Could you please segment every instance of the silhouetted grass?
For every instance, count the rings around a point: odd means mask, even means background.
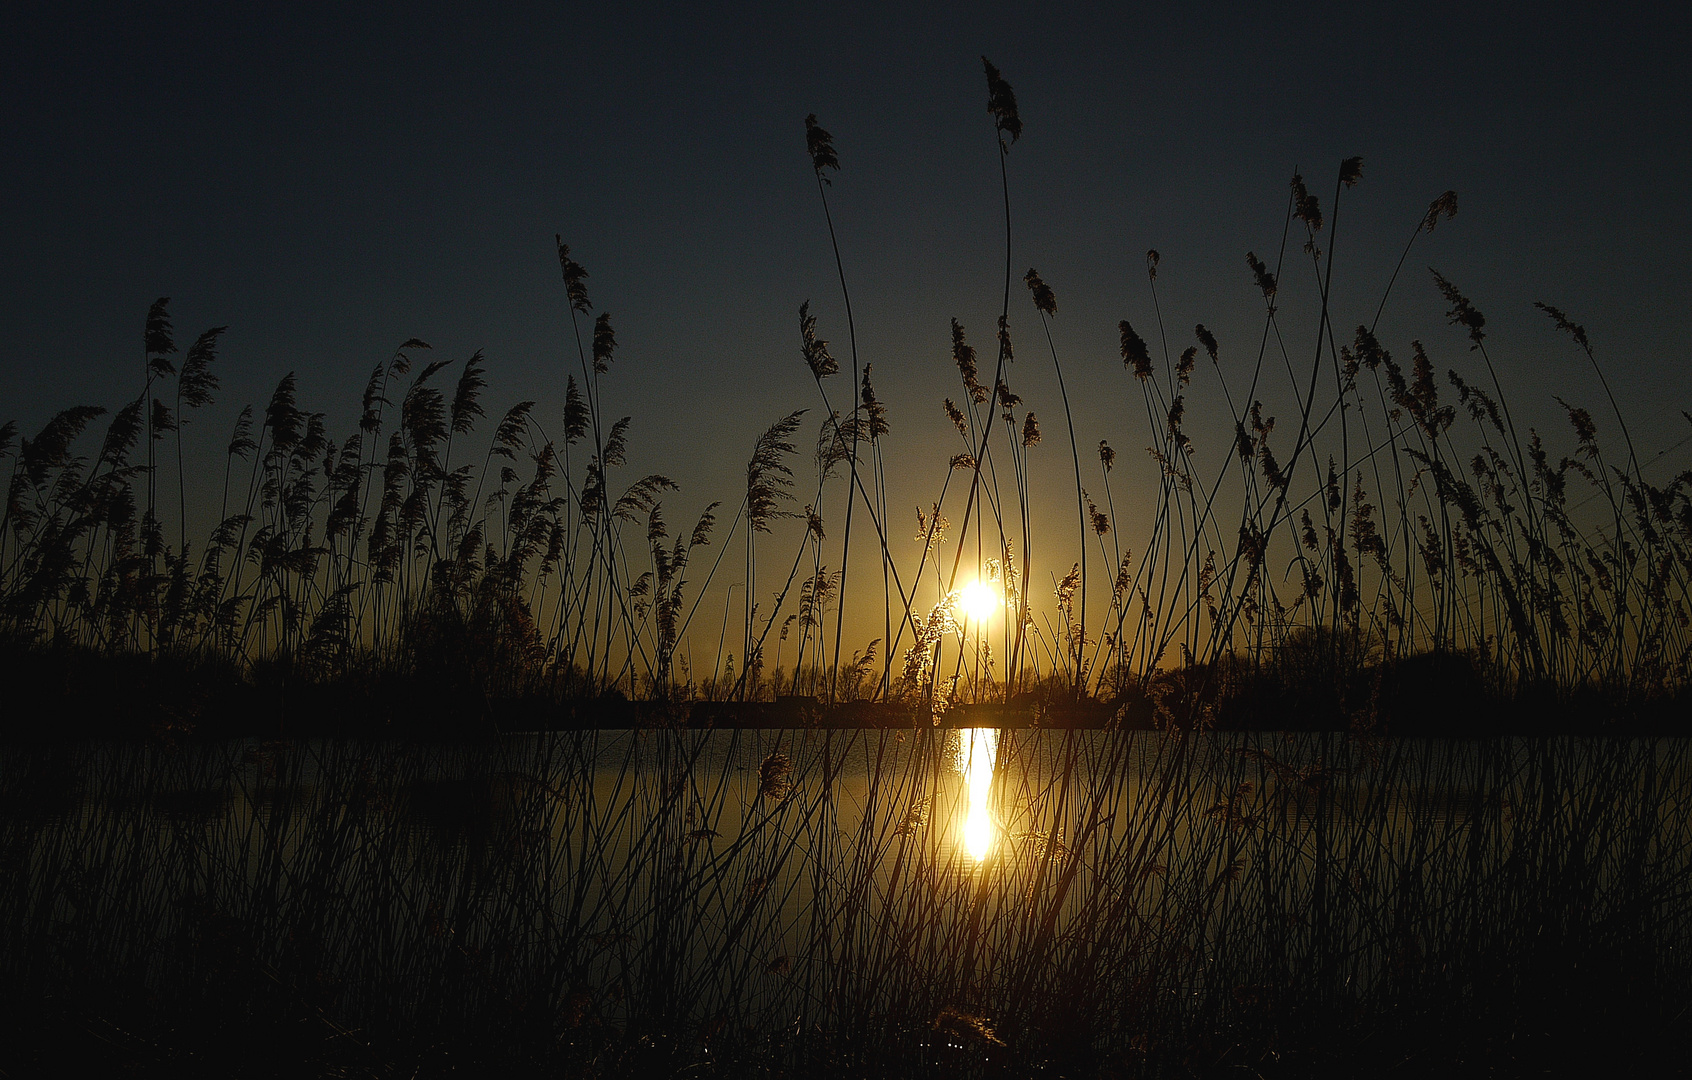
[[[396,743],[111,744],[13,753],[0,771],[5,817],[0,932],[9,1069],[66,1069],[79,1062],[248,1076],[344,1069],[381,1077],[514,1067],[590,1075],[725,1073],[1159,1075],[1249,1069],[1268,1075],[1444,1070],[1513,1074],[1544,1065],[1616,1068],[1667,1049],[1692,999],[1687,966],[1691,824],[1684,744],[1578,739],[1479,743],[1148,733],[1006,733],[996,787],[999,847],[979,868],[956,841],[960,787],[940,732],[558,734],[469,749]]]
[[[1323,727],[1386,715],[1373,703],[1405,664],[1450,665],[1497,702],[1591,708],[1593,723],[1667,711],[1683,697],[1692,665],[1687,566],[1692,566],[1692,473],[1648,483],[1619,410],[1625,455],[1605,449],[1592,414],[1568,404],[1573,445],[1559,454],[1537,430],[1518,430],[1488,353],[1485,315],[1443,275],[1431,275],[1481,368],[1445,372],[1419,340],[1403,363],[1374,334],[1399,274],[1352,333],[1330,307],[1341,203],[1362,176],[1361,158],[1342,162],[1326,212],[1301,175],[1290,184],[1283,243],[1272,262],[1246,256],[1264,311],[1256,352],[1237,357],[1201,324],[1184,350],[1161,320],[1155,250],[1145,257],[1156,346],[1125,320],[1119,326],[1126,389],[1141,400],[1160,486],[1144,537],[1124,537],[1110,484],[1117,452],[1100,439],[1097,476],[1084,469],[1054,336],[1059,295],[1035,269],[1023,275],[1058,378],[1076,494],[1075,546],[1051,568],[1054,596],[1032,585],[1030,488],[1042,427],[1009,382],[1013,368],[1011,149],[1024,129],[1008,82],[986,63],[1005,205],[1006,278],[992,374],[985,380],[962,324],[950,324],[961,393],[943,404],[961,439],[919,524],[920,553],[896,557],[885,480],[889,417],[855,351],[845,408],[827,390],[840,371],[807,303],[799,308],[801,349],[825,406],[801,513],[795,491],[801,409],[751,438],[746,488],[731,518],[717,501],[673,536],[661,500],[676,487],[664,474],[622,477],[632,421],[602,415],[617,344],[609,315],[594,312],[583,268],[560,241],[558,252],[580,363],[557,425],[520,401],[483,432],[484,360],[432,361],[414,338],[372,370],[354,431],[335,438],[287,374],[262,410],[242,409],[227,441],[217,522],[201,539],[191,538],[182,439],[210,419],[221,326],[198,336],[178,368],[167,299],[154,303],[145,320],[143,389],[98,431],[102,408],[68,408],[28,439],[0,430],[10,474],[0,525],[0,642],[18,667],[112,665],[106,678],[231,684],[250,696],[287,698],[286,687],[330,687],[378,701],[397,684],[428,682],[455,700],[770,699],[783,694],[950,705],[1051,696],[1128,705],[1151,696],[1165,721],[1194,728],[1222,721],[1304,726],[1301,712],[1236,698],[1246,686],[1325,700]],[[1186,407],[1203,351],[1229,414],[1234,445],[1212,461],[1188,437]],[[1314,292],[1316,349],[1301,358],[1282,310],[1306,270]],[[965,635],[957,592],[978,576],[999,592],[1005,617]],[[813,115],[805,133],[823,204],[841,156]],[[878,545],[882,590],[846,574],[854,531]],[[883,633],[854,652],[841,644],[846,615],[880,607]],[[1539,305],[1581,351],[1610,392],[1590,336],[1558,307]],[[1447,191],[1418,218],[1399,262],[1457,206]],[[155,446],[169,432],[176,440],[176,490],[163,482]],[[833,214],[827,214],[852,340],[856,337]],[[1066,525],[1043,522],[1039,550],[1062,552]],[[779,553],[785,517],[804,522],[791,559]],[[738,575],[721,558],[737,532],[745,550]],[[825,517],[839,511],[846,525],[835,538]],[[195,713],[192,696],[162,709]],[[163,524],[175,496],[174,544]]]
[[[520,401],[486,424],[483,357],[433,362],[415,339],[371,371],[355,430],[334,438],[287,374],[263,409],[240,412],[227,440],[217,523],[196,539],[182,465],[184,431],[210,421],[220,327],[201,334],[178,368],[167,300],[147,313],[142,392],[113,413],[73,407],[28,439],[0,430],[10,476],[0,523],[0,674],[9,689],[0,768],[0,1002],[17,1071],[102,1069],[398,1076],[502,1069],[576,1074],[1273,1075],[1610,1070],[1661,1051],[1692,1007],[1687,750],[1692,473],[1649,484],[1618,410],[1625,456],[1605,447],[1592,414],[1569,405],[1569,447],[1514,423],[1475,304],[1437,271],[1432,277],[1473,357],[1443,374],[1422,341],[1391,353],[1374,332],[1399,274],[1351,332],[1330,307],[1340,211],[1363,163],[1342,162],[1326,210],[1301,175],[1290,182],[1281,251],[1244,260],[1264,318],[1254,356],[1196,325],[1189,344],[1163,324],[1155,250],[1145,257],[1152,322],[1119,324],[1123,391],[1144,410],[1083,457],[1060,362],[1058,290],[1033,268],[1023,274],[1061,393],[1039,416],[1013,388],[1012,149],[1024,131],[1009,82],[984,59],[1005,211],[1005,282],[990,374],[956,319],[948,330],[960,390],[942,406],[959,435],[908,545],[888,514],[889,412],[853,345],[847,387],[810,305],[799,306],[799,344],[824,406],[807,461],[804,409],[745,430],[745,492],[670,524],[666,475],[625,476],[632,421],[610,407],[617,336],[566,245],[556,246],[579,364],[556,422]],[[944,726],[984,717],[1004,727],[994,777],[995,852],[979,865],[957,844],[959,783]],[[1148,436],[1159,489],[1143,535],[1125,538],[1111,483],[1119,442]],[[1077,519],[1034,526],[1031,493],[1061,404]],[[1209,377],[1226,403],[1233,444],[1207,457],[1188,434],[1187,398]],[[854,344],[855,326],[828,193],[841,153],[813,115],[805,126]],[[1417,218],[1399,263],[1457,207],[1448,191]],[[1604,376],[1587,331],[1549,304],[1544,311]],[[977,576],[995,592],[996,619],[971,615],[961,593]],[[880,637],[843,643],[848,611],[880,615]],[[1291,326],[1291,274],[1314,297],[1312,326]],[[175,490],[154,444],[175,434]],[[801,732],[733,731],[737,722],[820,728]],[[883,580],[863,580],[870,542]]]

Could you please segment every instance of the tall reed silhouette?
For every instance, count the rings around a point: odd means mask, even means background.
[[[799,350],[823,403],[806,500],[793,494],[801,409],[756,437],[735,514],[709,503],[691,533],[671,537],[663,503],[677,488],[661,471],[623,480],[634,419],[609,420],[617,332],[588,296],[586,268],[554,237],[579,371],[565,374],[563,413],[554,426],[526,399],[503,411],[480,442],[489,360],[426,360],[428,345],[412,338],[370,372],[354,430],[337,440],[288,372],[262,408],[243,408],[228,435],[216,517],[196,530],[185,463],[194,432],[213,419],[224,326],[200,333],[178,364],[168,299],[145,315],[142,394],[116,411],[96,447],[89,429],[105,410],[85,405],[59,412],[31,439],[0,429],[10,473],[0,524],[0,630],[14,653],[56,649],[222,665],[235,679],[330,684],[419,676],[487,697],[692,699],[871,698],[931,719],[970,702],[1097,704],[1119,720],[1181,725],[1386,722],[1417,663],[1459,673],[1470,697],[1591,703],[1595,718],[1662,709],[1685,691],[1692,662],[1687,569],[1692,546],[1692,473],[1652,483],[1589,332],[1556,305],[1538,305],[1591,366],[1625,445],[1625,461],[1605,453],[1592,413],[1566,402],[1574,446],[1564,454],[1513,412],[1480,306],[1438,270],[1428,278],[1481,370],[1435,361],[1442,345],[1424,334],[1401,362],[1376,333],[1416,245],[1458,209],[1447,191],[1420,213],[1384,287],[1346,338],[1334,303],[1339,222],[1364,174],[1360,157],[1340,162],[1326,208],[1299,172],[1291,176],[1275,258],[1244,258],[1263,318],[1253,352],[1222,341],[1201,322],[1187,343],[1165,322],[1157,250],[1145,253],[1145,308],[1117,326],[1128,401],[1137,398],[1157,482],[1142,535],[1128,535],[1116,497],[1116,447],[1141,436],[1125,410],[1099,438],[1097,480],[1082,475],[1082,432],[1060,355],[1056,292],[1033,267],[1021,275],[1048,344],[1059,397],[1038,409],[1013,388],[1011,155],[1024,127],[1006,77],[982,58],[1004,210],[1005,274],[990,374],[956,318],[945,333],[960,389],[942,405],[960,440],[917,510],[917,551],[893,550],[887,467],[898,450],[871,364],[863,359],[829,190],[840,163],[832,134],[806,116],[806,148],[827,225],[851,345],[849,402],[828,386],[842,371],[808,301],[798,306]],[[1077,518],[1073,530],[1037,520],[1030,493],[1044,474],[1040,416],[1062,407]],[[1189,404],[1207,382],[1232,441],[1214,458],[1190,434]],[[173,544],[162,527],[157,442],[175,434],[177,522]],[[709,630],[689,633],[702,611],[719,638],[709,675],[693,669],[694,641],[710,656]],[[847,487],[836,564],[828,534],[837,474]],[[883,573],[879,599],[862,578],[866,523]],[[971,617],[960,604],[975,577],[1000,607]],[[848,629],[877,622],[881,631],[844,656]],[[742,528],[740,570],[722,558]],[[707,569],[695,556],[715,539],[720,548]],[[738,590],[738,647],[726,631]],[[791,560],[766,554],[791,541]]]

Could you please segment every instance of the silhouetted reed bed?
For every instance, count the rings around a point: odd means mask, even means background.
[[[1517,425],[1489,352],[1485,315],[1442,274],[1431,275],[1465,341],[1459,365],[1417,340],[1396,357],[1374,333],[1401,274],[1356,314],[1331,309],[1340,210],[1362,175],[1361,158],[1341,163],[1327,209],[1299,175],[1290,184],[1281,244],[1272,261],[1248,252],[1240,281],[1262,304],[1261,339],[1231,350],[1200,324],[1186,347],[1162,318],[1155,251],[1148,252],[1140,328],[1120,322],[1122,414],[1084,457],[1060,360],[1057,293],[1034,268],[1022,276],[1032,306],[1013,310],[1011,152],[1023,129],[1009,84],[986,64],[1005,205],[1005,288],[993,347],[980,355],[956,319],[949,330],[959,390],[942,405],[960,440],[911,539],[888,508],[892,413],[858,355],[850,292],[827,193],[841,165],[831,134],[809,116],[805,135],[839,271],[851,360],[844,372],[808,303],[799,306],[798,347],[823,404],[812,453],[805,409],[736,436],[751,448],[743,490],[672,523],[666,475],[625,476],[632,418],[611,418],[616,331],[588,296],[587,272],[561,241],[557,249],[579,371],[568,374],[561,416],[518,401],[486,426],[484,359],[438,360],[415,338],[373,368],[350,431],[334,434],[287,374],[263,408],[214,419],[220,327],[205,331],[180,355],[164,298],[144,320],[142,392],[111,414],[86,405],[59,412],[31,439],[0,429],[10,480],[0,523],[0,639],[12,668],[57,673],[25,683],[74,712],[64,727],[113,726],[101,694],[132,702],[133,730],[203,725],[205,698],[223,698],[211,730],[282,731],[292,692],[318,686],[308,716],[339,693],[366,725],[402,727],[441,700],[427,727],[488,722],[500,702],[878,700],[935,713],[964,702],[1099,701],[1165,725],[1357,728],[1415,729],[1416,710],[1392,708],[1393,688],[1445,671],[1475,716],[1513,716],[1512,729],[1660,730],[1684,709],[1691,660],[1692,472],[1650,483],[1586,330],[1554,306],[1539,305],[1588,361],[1611,407],[1602,417],[1566,403],[1573,443]],[[1036,475],[1053,480],[1041,431],[1068,445],[1076,515],[1035,524],[1029,494]],[[1160,484],[1152,505],[1116,508],[1112,439],[1147,445]],[[1060,393],[1039,419],[1010,382],[1049,357]],[[189,483],[183,445],[228,431],[222,473]],[[1189,435],[1188,399],[1208,380],[1208,432],[1232,431],[1205,453]],[[1448,191],[1417,216],[1398,265],[1458,206]],[[1035,333],[1017,361],[1011,331],[1026,314]],[[843,632],[871,614],[882,624],[855,644]]]
[[[374,367],[348,431],[335,432],[287,374],[263,408],[213,419],[220,327],[178,352],[165,299],[146,315],[141,393],[117,409],[69,408],[27,439],[0,428],[9,487],[0,519],[0,831],[0,1003],[18,1072],[93,1062],[145,1070],[426,1076],[460,1067],[582,1074],[1194,1075],[1526,1070],[1591,1058],[1606,1070],[1659,1049],[1690,1007],[1687,729],[1692,472],[1650,483],[1587,331],[1554,306],[1544,311],[1588,361],[1611,409],[1566,408],[1570,437],[1518,427],[1489,352],[1485,318],[1451,281],[1431,275],[1462,343],[1386,347],[1374,331],[1401,275],[1358,313],[1332,310],[1338,222],[1363,163],[1342,162],[1327,206],[1295,175],[1274,259],[1247,254],[1240,285],[1263,315],[1260,340],[1241,346],[1163,326],[1156,251],[1146,253],[1146,291],[1117,329],[1124,405],[1095,447],[1069,408],[1070,386],[1098,386],[1060,347],[1058,290],[1013,261],[1011,152],[1024,131],[1010,84],[984,61],[1004,203],[1006,255],[1001,314],[980,355],[958,320],[938,330],[959,382],[940,406],[959,444],[926,467],[901,449],[858,342],[829,192],[842,164],[831,134],[808,116],[804,135],[838,271],[846,343],[838,360],[810,303],[799,305],[796,344],[822,404],[731,435],[748,449],[744,488],[675,516],[676,486],[665,474],[627,475],[634,424],[615,407],[616,334],[567,246],[556,245],[577,358],[556,417],[523,400],[488,422],[482,355],[453,364],[412,339]],[[961,779],[947,748],[963,723],[998,730],[985,862],[960,847]],[[1114,445],[1148,447],[1157,487],[1150,506],[1118,506]],[[913,539],[887,479],[934,470]],[[222,474],[192,481],[185,449],[227,430]],[[1457,207],[1449,191],[1416,216],[1398,267]],[[1035,411],[1011,386],[1048,359],[1059,394]],[[1073,520],[1034,512],[1036,484],[1075,494]]]
[[[959,843],[960,782],[946,732],[590,732],[518,737],[470,748],[385,742],[63,745],[7,754],[0,766],[5,806],[0,945],[8,1070],[127,1064],[147,1070],[402,1076],[513,1066],[578,1074],[1207,1075],[1242,1067],[1266,1075],[1447,1069],[1500,1076],[1591,1060],[1609,1071],[1667,1048],[1692,1002],[1692,803],[1686,742],[1608,739],[1454,741],[1140,732],[1006,732],[993,785],[997,847],[979,867]]]

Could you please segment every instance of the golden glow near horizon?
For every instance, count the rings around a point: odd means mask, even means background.
[[[984,624],[1003,607],[1003,602],[999,592],[991,585],[979,579],[966,585],[959,594],[959,608],[967,621],[979,625]]]
[[[968,810],[962,828],[962,837],[965,848],[977,863],[984,861],[992,851],[996,833],[996,826],[988,809],[999,733],[995,728],[961,728],[957,765],[966,781],[968,793]]]

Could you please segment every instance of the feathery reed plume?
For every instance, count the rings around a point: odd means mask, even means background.
[[[230,440],[226,448],[228,457],[246,459],[258,446],[252,437],[251,423],[253,415],[253,406],[247,405],[239,414]]]
[[[190,347],[185,357],[177,384],[176,424],[170,425],[177,433],[176,448],[179,513],[179,552],[187,552],[186,477],[181,432],[182,426],[188,422],[187,411],[200,409],[212,403],[214,393],[219,387],[219,381],[211,366],[215,360],[217,341],[228,327],[215,327],[202,333]],[[153,423],[154,430],[161,430],[160,423]]]
[[[179,407],[201,408],[212,403],[212,395],[219,389],[219,380],[210,367],[216,358],[216,349],[219,338],[227,331],[227,327],[219,326],[203,332],[186,353],[178,383]]]
[[[1270,273],[1265,263],[1252,252],[1247,252],[1246,259],[1254,277],[1255,282],[1262,293],[1266,303],[1272,303],[1278,287],[1275,277]]]
[[[1041,433],[1035,414],[1031,410],[1025,414],[1021,438],[1021,445],[1025,448],[1038,444],[1041,438]]]
[[[1004,142],[1003,135],[1009,135],[1011,144],[1019,139],[1022,127],[1013,90],[995,66],[983,55],[982,60],[989,90],[987,109],[994,118],[996,129],[1001,133],[1000,144],[1002,150],[1008,150],[1008,145]]]
[[[976,350],[966,342],[964,326],[954,317],[951,321],[952,348],[954,361],[958,368],[966,389],[976,404],[981,404],[986,401],[988,392],[986,387],[979,382]]]
[[[616,338],[607,312],[600,312],[595,321],[592,342],[592,369],[595,374],[604,374],[608,373],[616,346]]]
[[[168,313],[169,297],[159,297],[151,306],[145,321],[144,338],[144,349],[147,356],[147,371],[150,377],[163,377],[175,374],[176,370],[173,364],[168,360],[168,356],[176,352],[173,335],[173,328]]]
[[[796,452],[796,447],[790,440],[806,410],[798,410],[771,425],[756,441],[753,454],[747,465],[747,519],[750,529],[759,532],[770,532],[769,523],[774,519],[798,516],[781,508],[783,502],[791,500],[792,472],[785,459]]]
[[[573,309],[583,314],[591,314],[593,306],[588,296],[584,282],[589,275],[585,268],[570,257],[568,246],[562,242],[561,235],[555,234],[555,241],[563,279],[566,286],[567,300]]]
[[[823,172],[824,168],[841,169],[838,160],[830,133],[818,124],[816,115],[812,113],[805,117],[806,145],[817,177],[823,184],[832,184]]]
[[[851,424],[841,425],[838,412],[831,411],[830,416],[819,427],[814,459],[817,472],[819,487],[823,486],[839,466],[851,462],[853,455]]]
[[[485,369],[482,352],[478,350],[465,363],[455,387],[449,411],[451,433],[455,435],[467,434],[474,426],[475,418],[486,415],[480,403],[481,391],[486,388]]]
[[[1086,496],[1086,506],[1090,523],[1095,534],[1101,537],[1109,533],[1111,526],[1109,516],[1097,506],[1090,496]]]
[[[1338,182],[1346,187],[1355,186],[1360,180],[1363,160],[1359,155],[1345,159],[1342,163],[1339,170]]]
[[[1430,271],[1441,293],[1452,306],[1446,315],[1452,324],[1466,328],[1469,338],[1473,342],[1472,349],[1479,348],[1485,336],[1483,329],[1487,320],[1447,279],[1436,270],[1430,267]]]
[[[1055,316],[1057,308],[1055,295],[1048,285],[1043,281],[1038,273],[1034,268],[1030,268],[1024,279],[1030,290],[1034,304],[1037,310],[1049,316]]]
[[[1015,408],[1022,403],[1021,397],[1013,392],[1004,380],[999,380],[996,389],[996,396],[1002,411],[1002,416],[1006,423],[1011,423],[1014,419],[1012,413]]]
[[[1602,368],[1599,364],[1584,326],[1573,322],[1557,307],[1536,301],[1534,306],[1550,317],[1558,329],[1568,334],[1586,356],[1598,378],[1615,415],[1628,447],[1631,468],[1637,474],[1639,463],[1629,428],[1612,391]],[[1663,500],[1660,496],[1656,499],[1660,505]]]
[[[1533,306],[1546,314],[1554,323],[1558,329],[1566,333],[1584,350],[1590,350],[1591,346],[1584,327],[1569,320],[1565,313],[1558,308],[1536,300]]]
[[[1429,232],[1433,231],[1439,220],[1442,216],[1447,219],[1454,217],[1457,211],[1457,193],[1449,189],[1433,201],[1421,225],[1421,230]]]
[[[151,417],[149,426],[155,440],[162,438],[164,432],[177,430],[177,426],[172,410],[162,401],[156,398],[152,402]]]
[[[1357,329],[1353,347],[1356,360],[1362,366],[1372,371],[1377,370],[1384,361],[1390,360],[1390,355],[1382,346],[1372,330],[1360,325]]]
[[[1189,384],[1192,375],[1195,368],[1197,348],[1189,346],[1180,355],[1177,361],[1176,367],[1177,385],[1183,387]]]
[[[1098,446],[1099,457],[1104,471],[1108,473],[1113,467],[1116,457],[1116,452],[1105,439],[1101,439]]]
[[[566,445],[573,445],[587,436],[589,423],[589,414],[586,402],[579,389],[573,375],[567,377],[565,404],[563,418]]]
[[[1203,346],[1213,363],[1217,363],[1219,348],[1215,336],[1202,324],[1198,324],[1195,328],[1195,335]]]
[[[76,406],[57,413],[47,422],[33,440],[23,439],[19,441],[18,456],[21,472],[31,485],[39,487],[45,484],[50,473],[67,465],[71,459],[71,447],[90,421],[106,412],[105,408],[94,406]]]
[[[144,427],[140,400],[129,402],[115,414],[109,426],[97,461],[101,464],[107,464],[116,469],[123,465],[136,444]],[[15,425],[8,424],[4,430],[8,437],[0,448],[0,456],[9,448],[10,438],[15,432]]]
[[[791,790],[792,762],[788,755],[778,750],[767,755],[760,764],[758,793],[762,798],[778,801],[784,798]]]
[[[1120,338],[1120,351],[1125,367],[1131,367],[1136,378],[1144,380],[1150,378],[1153,373],[1152,362],[1146,342],[1136,333],[1127,320],[1121,320],[1119,324]]]
[[[1318,199],[1308,191],[1301,175],[1296,173],[1291,182],[1292,197],[1295,217],[1304,222],[1312,233],[1320,232],[1323,227],[1323,218]]]
[[[935,554],[941,544],[945,542],[945,534],[951,523],[945,516],[940,513],[939,504],[934,503],[931,516],[925,514],[920,506],[916,508],[918,523],[917,535],[913,538],[918,542],[926,545],[925,550],[930,555]]]
[[[816,337],[816,317],[809,313],[809,300],[801,305],[799,310],[802,345],[802,355],[815,378],[819,379],[834,375],[838,370],[838,365],[835,359],[830,353],[827,341]]]
[[[961,594],[954,590],[941,597],[926,619],[916,618],[917,636],[905,654],[902,680],[905,692],[920,696],[929,688],[929,677],[933,670],[936,648],[945,636],[959,632],[956,611]]]
[[[627,432],[633,417],[625,416],[613,424],[606,438],[602,455],[603,464],[609,468],[625,464],[627,441]]]
[[[948,418],[962,437],[968,438],[968,430],[965,417],[950,397],[943,401],[944,409]]]
[[[715,524],[714,510],[721,504],[714,502],[707,506],[694,526],[688,542],[690,546],[705,546],[709,544],[710,533]]]
[[[514,461],[517,453],[523,446],[530,414],[536,404],[532,399],[516,403],[508,409],[495,429],[494,439],[489,454],[503,457]]]
[[[886,420],[886,409],[876,396],[870,379],[872,365],[865,364],[862,374],[860,398],[863,424],[861,429],[863,436],[874,442],[890,430]]]

